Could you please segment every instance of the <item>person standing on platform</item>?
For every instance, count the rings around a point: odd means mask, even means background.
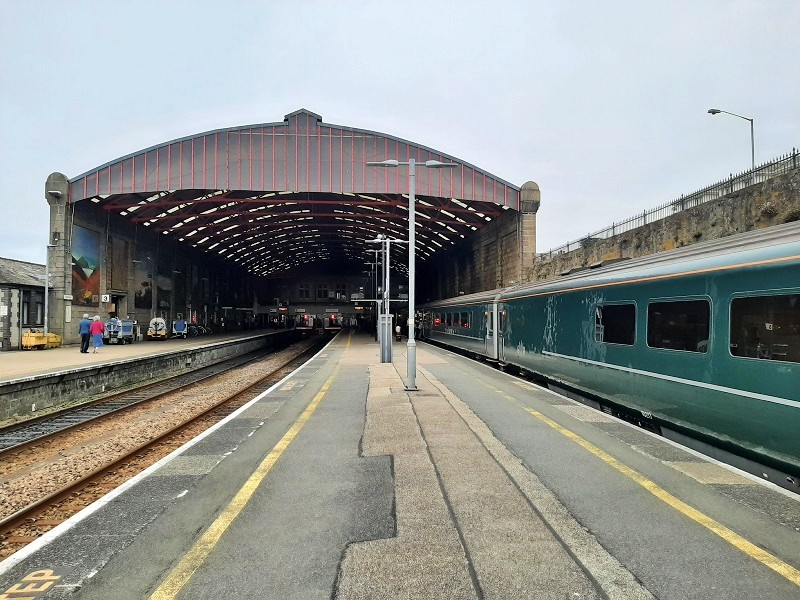
[[[82,319],[79,324],[79,333],[81,338],[81,342],[80,353],[88,353],[88,349],[90,341],[91,336],[90,329],[92,322],[89,318],[89,314],[84,314]]]
[[[104,324],[100,321],[100,317],[96,315],[94,317],[90,327],[90,333],[92,338],[93,344],[93,353],[98,353],[99,348],[104,344],[102,340],[104,331]]]

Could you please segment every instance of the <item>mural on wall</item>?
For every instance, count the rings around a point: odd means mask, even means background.
[[[110,274],[107,274],[107,281],[110,281],[110,289],[114,291],[123,292],[127,292],[128,247],[128,243],[120,239],[112,239],[110,244],[109,253],[107,260],[107,265],[110,264]]]
[[[72,290],[74,298],[74,304],[85,306],[99,306],[100,283],[100,263],[101,235],[97,232],[75,225],[73,229],[72,248]]]
[[[158,257],[157,264],[157,274],[155,282],[156,286],[157,309],[162,317],[169,319],[172,305],[173,283],[172,279],[173,275],[173,266],[172,257],[164,253]]]
[[[150,256],[144,251],[137,251],[134,261],[134,276],[135,280],[134,305],[135,309],[152,309],[152,295],[151,274],[152,264]]]

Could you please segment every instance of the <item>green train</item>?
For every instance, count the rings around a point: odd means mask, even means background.
[[[444,300],[421,306],[421,337],[525,371],[539,381],[606,412],[619,416],[796,492],[800,491],[800,223],[791,223],[567,275],[554,280]]]

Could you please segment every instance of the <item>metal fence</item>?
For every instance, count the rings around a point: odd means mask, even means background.
[[[594,240],[603,240],[666,218],[680,212],[772,178],[797,169],[800,164],[800,156],[797,149],[793,147],[792,152],[737,175],[731,174],[729,178],[725,179],[693,193],[663,204],[586,236],[545,252],[536,254],[540,258],[549,258],[572,251],[590,244]]]

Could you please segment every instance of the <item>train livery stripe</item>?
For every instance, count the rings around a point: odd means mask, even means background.
[[[542,351],[543,355],[574,361],[650,377],[716,391],[748,398],[755,399],[796,408],[800,408],[800,402],[788,399],[718,385],[637,369],[566,355],[546,351]]]
[[[800,587],[800,571],[759,547],[708,516],[682,501],[636,471],[625,465],[589,442],[535,410],[527,407],[514,400],[519,405],[527,412],[560,433],[581,446],[621,473],[628,477],[665,503],[718,536],[742,552],[766,566],[796,585]]]
[[[313,414],[340,370],[341,363],[338,363],[333,372],[293,425],[273,448],[223,511],[151,596],[149,600],[171,600],[175,598],[209,556],[224,533],[248,503],[263,480],[286,449]],[[348,337],[345,351],[350,348],[351,337]]]

